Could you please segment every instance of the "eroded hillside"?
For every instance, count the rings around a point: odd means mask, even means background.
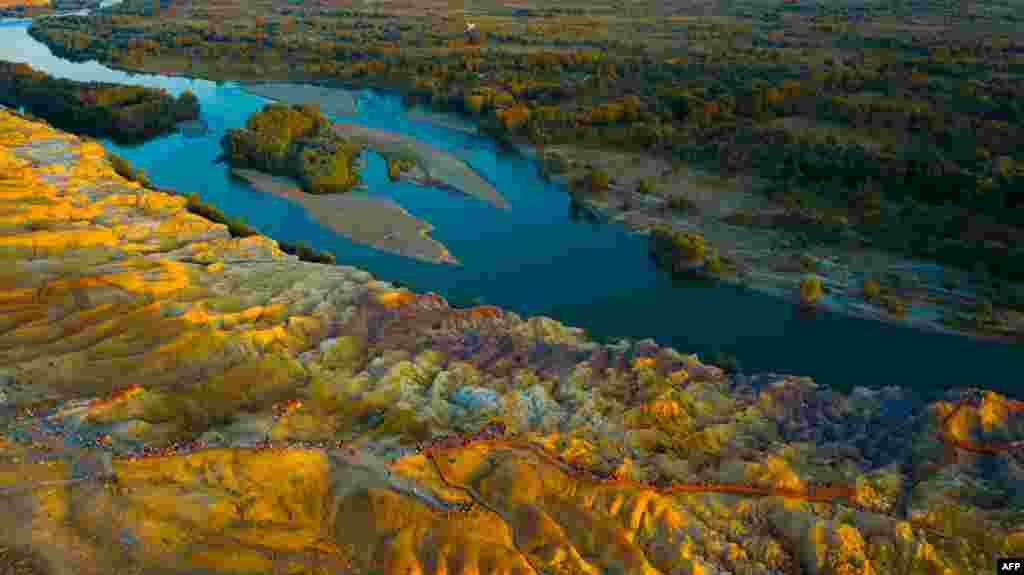
[[[927,405],[895,387],[838,394],[805,378],[769,374],[740,378],[649,341],[610,346],[589,342],[581,332],[544,318],[525,319],[493,307],[453,310],[441,297],[401,291],[355,268],[299,262],[266,237],[232,239],[225,228],[187,212],[184,198],[142,188],[115,175],[101,147],[0,110],[0,502],[0,572],[29,573],[703,573],[771,574],[974,573],[989,571],[996,557],[1024,554],[1024,468],[1024,406],[990,392],[964,391]]]

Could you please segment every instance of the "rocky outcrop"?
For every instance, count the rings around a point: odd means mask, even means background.
[[[741,378],[649,341],[602,345],[548,318],[524,318],[491,306],[455,310],[439,296],[398,290],[356,268],[299,262],[266,237],[231,239],[225,228],[187,212],[184,198],[147,189],[116,176],[99,146],[0,110],[0,572],[12,560],[34,573],[514,573],[973,574],[990,569],[995,557],[1024,554],[1024,488],[1024,405],[1005,397],[967,390],[928,405],[896,387],[839,394],[804,378],[767,374]]]

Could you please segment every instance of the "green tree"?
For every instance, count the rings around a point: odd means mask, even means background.
[[[816,275],[807,275],[800,281],[800,300],[802,305],[807,306],[814,306],[824,294],[822,281],[820,277]]]

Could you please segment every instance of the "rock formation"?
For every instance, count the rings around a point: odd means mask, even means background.
[[[896,387],[839,394],[804,378],[766,374],[740,378],[648,340],[603,346],[548,318],[522,318],[494,307],[455,309],[437,295],[401,291],[357,268],[300,262],[266,237],[232,239],[225,228],[187,212],[184,198],[143,188],[115,174],[101,147],[0,109],[0,572],[17,563],[27,573],[333,574],[338,573],[503,573],[970,574],[990,571],[996,557],[1024,555],[1024,422],[1024,404],[997,395],[966,389],[928,405]]]

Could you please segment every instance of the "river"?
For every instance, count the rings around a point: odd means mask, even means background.
[[[279,240],[306,241],[318,249],[332,251],[340,262],[368,270],[376,276],[422,292],[434,291],[460,306],[475,300],[527,315],[545,315],[584,329],[597,339],[652,337],[661,344],[704,357],[715,351],[736,355],[745,371],[802,374],[839,390],[863,386],[901,385],[929,396],[949,387],[976,386],[1021,396],[1020,378],[1012,375],[1024,356],[1021,346],[986,342],[823,312],[808,317],[792,304],[738,287],[700,280],[680,281],[657,269],[647,254],[647,240],[617,224],[588,221],[575,213],[564,190],[542,178],[534,161],[503,151],[490,139],[412,119],[397,96],[373,91],[359,92],[359,114],[343,120],[411,135],[465,159],[507,197],[512,209],[500,210],[478,200],[441,190],[388,181],[384,159],[370,152],[363,176],[370,193],[388,197],[435,226],[432,236],[446,245],[462,266],[423,263],[356,244],[320,225],[300,207],[282,198],[258,192],[229,175],[226,165],[214,163],[224,129],[240,126],[269,100],[243,91],[238,84],[116,71],[94,62],[74,63],[55,57],[48,48],[27,35],[28,21],[0,21],[0,60],[25,62],[52,75],[76,80],[116,82],[164,88],[176,95],[188,88],[199,98],[210,133],[193,139],[177,133],[132,148],[103,143],[144,170],[157,185],[185,192],[195,191],[231,216],[240,216],[262,232]]]

